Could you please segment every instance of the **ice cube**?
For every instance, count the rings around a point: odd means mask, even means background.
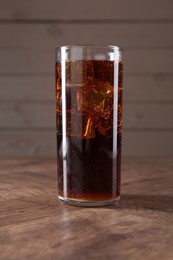
[[[113,114],[112,112],[109,116],[105,117],[100,117],[98,120],[98,129],[101,134],[105,136],[105,135],[107,136],[112,135],[113,127]]]
[[[108,82],[104,83],[99,81],[91,80],[86,83],[83,93],[83,97],[81,98],[81,102],[80,106],[81,106],[83,111],[87,111],[91,114],[93,114],[96,116],[102,115],[106,116],[112,108],[113,104],[113,88]]]
[[[66,124],[66,128],[65,133],[67,136],[77,136],[85,138],[91,138],[95,137],[95,122],[92,117],[89,114],[81,112],[83,113],[81,113],[75,110],[71,110],[66,113],[66,122],[63,122],[62,115],[61,111],[60,113],[57,113],[57,134],[63,135],[62,134],[63,130],[62,129],[62,123],[65,127]]]
[[[78,61],[72,61],[66,62],[66,81],[67,85],[73,85],[73,87],[85,84],[88,80],[89,79],[94,77],[93,62],[89,60],[80,60]]]
[[[98,61],[94,63],[94,67],[95,79],[96,79],[102,82],[111,82],[109,83],[113,85],[114,73],[114,63],[109,61],[103,60],[99,60],[101,61]]]

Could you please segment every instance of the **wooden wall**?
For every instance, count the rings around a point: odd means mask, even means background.
[[[96,44],[114,44],[125,48],[124,59],[125,68],[124,79],[124,120],[123,155],[148,155],[173,156],[173,0],[167,0],[103,0],[89,0],[85,1],[79,0],[0,0],[0,156],[8,156],[56,155],[56,150],[54,73],[54,50],[58,45],[95,43]]]

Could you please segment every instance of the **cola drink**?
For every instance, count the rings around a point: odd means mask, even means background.
[[[122,128],[122,95],[123,65],[121,61],[116,62],[108,60],[76,60],[72,61],[66,61],[64,65],[65,73],[62,73],[62,66],[61,62],[56,62],[56,115],[58,178],[58,192],[60,199],[64,200],[84,202],[114,201],[119,198],[120,194],[121,150]]]

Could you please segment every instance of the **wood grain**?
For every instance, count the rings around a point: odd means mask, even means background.
[[[70,206],[63,204],[57,200],[56,193],[56,160],[46,158],[34,159],[0,159],[0,172],[1,182],[0,187],[1,191],[0,196],[1,205],[0,210],[0,227],[1,259],[91,259],[140,259],[159,260],[163,259],[172,260],[173,256],[172,246],[173,236],[173,206],[172,202],[173,198],[173,159],[163,158],[148,159],[146,158],[137,159],[139,158],[124,159],[122,166],[122,196],[120,202],[114,206],[97,208],[83,208]]]
[[[129,1],[123,0],[120,1],[116,0],[110,0],[105,4],[105,0],[94,0],[96,1],[89,0],[85,2],[84,1],[76,0],[71,1],[65,0],[51,0],[51,2],[48,0],[37,0],[37,6],[34,0],[27,1],[19,0],[1,0],[1,4],[0,15],[1,19],[47,19],[51,20],[56,19],[61,19],[65,20],[72,19],[89,19],[87,20],[94,19],[96,20],[101,19],[151,19],[172,19],[173,11],[173,5],[172,1],[168,0],[149,0],[145,2],[142,0],[133,0]]]
[[[14,156],[18,157],[23,156],[29,156],[29,157],[33,155],[37,157],[40,156],[56,156],[56,136],[55,129],[50,129],[38,128],[34,129],[26,128],[13,128],[9,129],[5,129],[0,131],[0,148],[1,156]],[[123,131],[123,140],[122,149],[123,155],[130,156],[173,156],[173,145],[172,130],[166,130],[148,129],[148,131],[145,129],[133,129],[129,130]]]

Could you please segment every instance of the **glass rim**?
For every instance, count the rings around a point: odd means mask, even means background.
[[[124,49],[116,45],[105,45],[89,44],[81,44],[79,45],[60,45],[54,49],[56,50],[54,51],[58,51],[62,48],[70,49],[71,48],[88,48],[86,47],[96,49],[98,48],[103,49],[107,50],[105,49],[110,49],[115,50],[115,49],[119,51],[120,52],[124,52]]]

